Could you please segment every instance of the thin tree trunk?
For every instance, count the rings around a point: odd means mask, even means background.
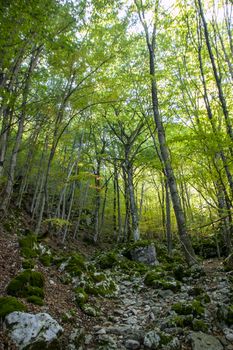
[[[176,218],[181,245],[187,262],[190,266],[198,263],[197,262],[194,251],[192,246],[191,241],[188,235],[187,230],[184,214],[182,208],[176,180],[172,166],[169,151],[167,145],[165,132],[162,119],[159,110],[157,87],[156,79],[155,66],[155,61],[154,57],[155,53],[156,27],[156,23],[154,23],[154,27],[151,42],[150,39],[148,27],[145,21],[144,12],[142,13],[139,5],[136,0],[135,0],[141,22],[144,28],[149,55],[149,62],[151,81],[151,94],[154,120],[157,128],[160,151],[164,166],[165,171],[169,186],[171,197]],[[155,10],[158,11],[158,3],[157,1]]]
[[[168,255],[171,256],[172,254],[172,240],[171,223],[171,217],[170,202],[170,198],[168,182],[169,181],[165,180],[166,200],[166,233],[167,245]]]

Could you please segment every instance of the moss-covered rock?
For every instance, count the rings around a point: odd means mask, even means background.
[[[101,269],[109,269],[117,265],[119,259],[118,258],[116,253],[114,252],[107,252],[109,253],[102,254],[98,256],[96,262]]]
[[[89,316],[95,317],[99,315],[99,314],[98,310],[94,308],[94,307],[89,304],[84,304],[82,308],[83,312]]]
[[[84,304],[87,303],[88,299],[88,295],[85,291],[84,289],[79,287],[75,289],[75,300],[77,304],[81,307],[83,307]]]
[[[233,305],[225,306],[226,305],[221,305],[218,307],[217,316],[219,321],[222,322],[226,323],[228,326],[232,326],[233,324]]]
[[[90,274],[92,280],[94,281],[92,282],[97,282],[95,283],[101,282],[106,280],[106,275],[104,273],[100,272],[93,272],[92,274],[91,272],[91,276]]]
[[[7,293],[14,296],[25,297],[32,294],[29,294],[31,290],[31,287],[34,287],[43,288],[44,284],[44,277],[42,273],[30,270],[25,270],[17,276],[11,280],[7,287]]]
[[[19,239],[19,244],[21,251],[22,256],[23,256],[28,259],[36,257],[38,255],[37,236],[31,233],[27,235],[26,236]]]
[[[45,254],[47,253],[43,254],[39,257],[39,261],[46,267],[49,267],[51,265],[52,261],[52,256],[49,254]]]
[[[178,315],[173,318],[171,323],[173,324],[171,325],[174,325],[178,327],[184,328],[185,327],[192,327],[193,317],[192,315]]]
[[[24,304],[23,304],[18,300],[14,297],[9,296],[5,297],[0,297],[0,318],[4,319],[6,315],[15,311],[22,311],[20,312],[26,311],[26,308]]]
[[[195,286],[188,291],[188,294],[191,296],[198,296],[204,293],[205,292],[203,288],[197,285]]]
[[[191,276],[191,272],[190,271],[185,265],[179,265],[181,264],[173,266],[171,268],[173,272],[175,278],[179,281],[183,281],[184,276],[185,277],[189,277]]]
[[[24,261],[23,259],[22,265],[23,269],[33,269],[35,265],[35,262],[31,259],[25,259]]]
[[[194,331],[200,331],[204,333],[206,333],[207,332],[209,327],[208,326],[203,320],[198,319],[194,319],[192,323],[192,327]]]
[[[205,310],[203,306],[199,300],[194,299],[191,303],[184,302],[180,302],[172,305],[172,310],[176,312],[179,315],[188,315],[192,314],[194,316],[201,316],[204,312]]]
[[[66,271],[72,276],[81,276],[81,275],[86,269],[85,260],[83,256],[77,253],[76,253],[72,255],[71,255],[69,259],[68,258],[67,263],[65,267],[65,271]]]
[[[153,271],[149,271],[146,275],[144,279],[144,283],[149,286],[155,286],[155,283],[159,280],[165,275],[164,272],[155,270],[151,270]]]
[[[31,303],[36,305],[43,306],[43,302],[42,298],[39,298],[41,297],[34,295],[30,295],[32,296],[27,297],[27,301]]]
[[[107,279],[95,284],[90,281],[90,282],[85,285],[85,290],[88,294],[92,294],[93,295],[98,296],[98,295],[111,298],[112,297],[116,296],[117,290],[117,286],[115,282],[111,279],[107,278],[109,279]]]
[[[148,266],[142,263],[133,261],[126,258],[121,258],[118,263],[118,267],[125,272],[126,272],[131,275],[136,273],[137,274],[141,275],[145,274],[148,270]]]
[[[27,295],[30,296],[37,296],[41,298],[44,298],[44,292],[42,288],[33,286],[28,286],[27,289]]]
[[[147,273],[144,279],[144,283],[149,286],[151,286],[154,288],[158,288],[166,290],[171,290],[174,292],[178,292],[181,288],[181,283],[175,280],[169,279],[165,277],[163,272],[153,271],[151,271]]]

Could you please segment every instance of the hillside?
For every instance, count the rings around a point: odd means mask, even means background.
[[[110,251],[97,246],[93,252],[93,246],[78,242],[69,250],[67,245],[62,249],[57,247],[54,241],[47,239],[31,244],[33,236],[29,229],[18,234],[1,229],[0,241],[1,259],[1,283],[0,290],[1,296],[16,295],[26,308],[28,313],[37,314],[42,312],[49,313],[64,329],[54,349],[171,349],[213,349],[233,349],[232,308],[232,280],[230,272],[226,273],[221,260],[216,258],[204,260],[201,264],[203,269],[185,267],[182,256],[177,250],[172,259],[168,257],[162,243],[155,242],[159,264],[154,267],[129,259],[129,249],[144,247],[152,242],[143,242],[122,246]],[[19,290],[9,290],[9,283],[24,271],[39,271],[44,277],[44,295],[41,306],[34,304],[35,300],[28,302],[26,294],[23,298]],[[5,328],[3,322],[1,330],[1,350],[17,349],[10,337],[10,330]],[[3,308],[0,301],[0,314]],[[15,227],[16,232],[21,225]],[[22,288],[27,288],[25,283]]]

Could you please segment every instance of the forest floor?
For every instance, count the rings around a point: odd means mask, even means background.
[[[98,316],[94,317],[89,316],[82,311],[75,302],[75,295],[71,283],[63,284],[64,273],[55,266],[45,267],[38,260],[34,269],[43,273],[45,277],[45,297],[43,306],[37,306],[20,299],[27,307],[29,313],[47,312],[63,326],[64,330],[61,340],[61,349],[78,350],[85,349],[89,350],[100,349],[112,350],[139,349],[148,349],[145,345],[145,335],[153,329],[155,333],[154,338],[161,331],[171,335],[172,341],[167,345],[157,347],[153,349],[212,350],[233,350],[233,330],[226,326],[222,326],[216,318],[217,308],[221,305],[229,305],[231,301],[231,291],[232,287],[227,275],[222,266],[222,261],[217,259],[203,261],[203,267],[206,274],[197,278],[187,278],[182,284],[180,292],[149,287],[144,284],[144,276],[128,274],[119,270],[114,273],[114,279],[118,286],[118,295],[114,298],[106,298],[98,296],[91,296],[89,302],[99,310]],[[192,340],[192,332],[189,327],[178,325],[173,326],[169,325],[175,314],[171,309],[172,305],[177,302],[191,303],[194,298],[192,291],[198,288],[203,288],[210,298],[210,303],[205,304],[205,312],[202,319],[208,327],[208,331],[203,332],[213,336],[212,340],[217,339],[217,344],[210,345],[206,348],[202,346],[197,347]],[[0,231],[0,295],[5,296],[7,286],[11,279],[17,275],[22,267],[22,259],[16,234],[10,234]],[[3,323],[0,330],[0,350],[15,350],[16,348],[8,336]],[[94,253],[92,246],[78,246],[87,257]]]

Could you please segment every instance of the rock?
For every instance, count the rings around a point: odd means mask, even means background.
[[[233,329],[228,328],[224,328],[223,331],[226,339],[231,342],[233,343]]]
[[[179,339],[176,337],[172,339],[167,345],[163,346],[163,350],[180,350],[181,346]]]
[[[140,343],[138,341],[131,339],[127,339],[125,343],[125,347],[128,349],[135,350],[140,349]]]
[[[215,337],[211,335],[200,332],[192,332],[190,335],[191,344],[192,346],[192,350],[223,350],[223,347],[218,338]]]
[[[63,328],[48,314],[44,313],[39,313],[35,315],[29,313],[19,312],[13,312],[8,315],[5,320],[6,325],[10,330],[10,336],[12,340],[16,343],[19,349],[26,349],[31,350],[38,349],[38,344],[41,349],[54,349],[55,345],[57,350],[59,347],[58,339],[62,332],[63,332]]]
[[[160,337],[156,331],[151,331],[147,333],[146,334],[144,338],[144,346],[149,349],[157,349],[159,346],[160,341]]]
[[[130,253],[132,260],[154,266],[154,265],[158,265],[159,263],[157,259],[155,247],[153,243],[143,247],[137,247],[131,250]]]

